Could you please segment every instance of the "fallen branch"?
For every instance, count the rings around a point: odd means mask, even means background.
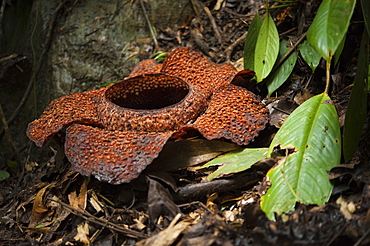
[[[241,187],[245,187],[250,186],[256,183],[263,178],[253,174],[249,176],[244,175],[239,177],[234,177],[230,179],[219,179],[207,182],[194,184],[190,184],[179,188],[179,191],[174,195],[174,199],[176,203],[186,202],[193,201],[199,199],[205,198],[209,195],[215,192],[226,192],[231,190],[240,189]]]

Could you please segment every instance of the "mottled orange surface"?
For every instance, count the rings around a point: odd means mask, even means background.
[[[27,130],[28,137],[35,142],[37,146],[42,146],[62,129],[66,127],[65,153],[75,170],[84,175],[94,175],[97,179],[114,184],[129,182],[134,179],[158,156],[166,142],[171,138],[190,129],[199,131],[205,138],[210,139],[226,138],[240,145],[247,145],[264,129],[268,119],[268,113],[266,108],[254,94],[245,89],[238,86],[232,85],[233,80],[253,76],[253,72],[243,71],[238,73],[232,65],[228,64],[219,65],[212,62],[201,54],[190,48],[180,48],[171,53],[162,65],[151,59],[143,61],[137,66],[128,78],[105,88],[67,95],[51,102],[40,118],[30,123]]]

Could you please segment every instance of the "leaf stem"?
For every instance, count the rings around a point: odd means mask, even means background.
[[[330,82],[330,74],[331,60],[331,56],[328,61],[327,59],[326,62],[326,84],[325,91],[324,91],[327,95],[328,93]]]

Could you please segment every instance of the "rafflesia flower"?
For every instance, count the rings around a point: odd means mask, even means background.
[[[238,73],[233,66],[228,64],[218,65],[212,62],[201,54],[189,48],[180,48],[171,53],[162,65],[153,60],[146,60],[141,62],[128,78],[107,87],[81,93],[74,93],[52,101],[45,110],[40,118],[30,123],[27,130],[28,137],[41,147],[57,133],[65,128],[66,133],[65,142],[65,154],[75,170],[84,175],[93,175],[99,180],[115,184],[126,183],[136,178],[159,154],[167,141],[191,130],[196,130],[208,140],[221,138],[228,139],[239,145],[246,145],[252,141],[265,126],[268,119],[267,109],[255,95],[247,90],[231,83],[244,78],[253,76],[253,72],[244,70]]]

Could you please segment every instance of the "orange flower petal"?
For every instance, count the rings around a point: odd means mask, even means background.
[[[217,89],[222,86],[229,84],[234,77],[237,73],[235,69],[232,69],[232,66],[228,64],[218,65],[212,62],[206,57],[190,48],[182,48],[174,51],[170,55],[165,61],[162,68],[161,72],[171,75],[180,77],[189,83],[200,88],[204,94],[208,97]]]
[[[155,59],[149,59],[141,61],[135,68],[134,68],[129,77],[134,77],[140,75],[154,73],[160,73],[161,67],[162,69],[162,64],[158,63]]]
[[[248,145],[257,136],[260,131],[264,129],[268,119],[268,111],[258,98],[252,93],[243,88],[233,85],[229,85],[219,89],[212,97],[206,112],[202,115],[191,125],[186,127],[196,129],[206,138],[210,140],[213,139],[225,138],[230,140],[239,145]]]
[[[37,146],[41,147],[59,131],[63,128],[75,123],[82,123],[92,125],[102,125],[97,112],[97,108],[99,97],[106,88],[101,88],[103,89],[94,90],[81,93],[75,93],[56,99],[49,103],[49,104],[39,119],[32,122],[28,125],[27,135],[31,140],[35,142]]]
[[[109,131],[102,129],[84,125],[74,124],[67,128],[65,153],[75,170],[84,175],[94,175],[98,180],[107,182],[114,184],[126,183],[138,177],[141,172],[156,158],[173,132],[160,133],[156,132],[115,131]]]

